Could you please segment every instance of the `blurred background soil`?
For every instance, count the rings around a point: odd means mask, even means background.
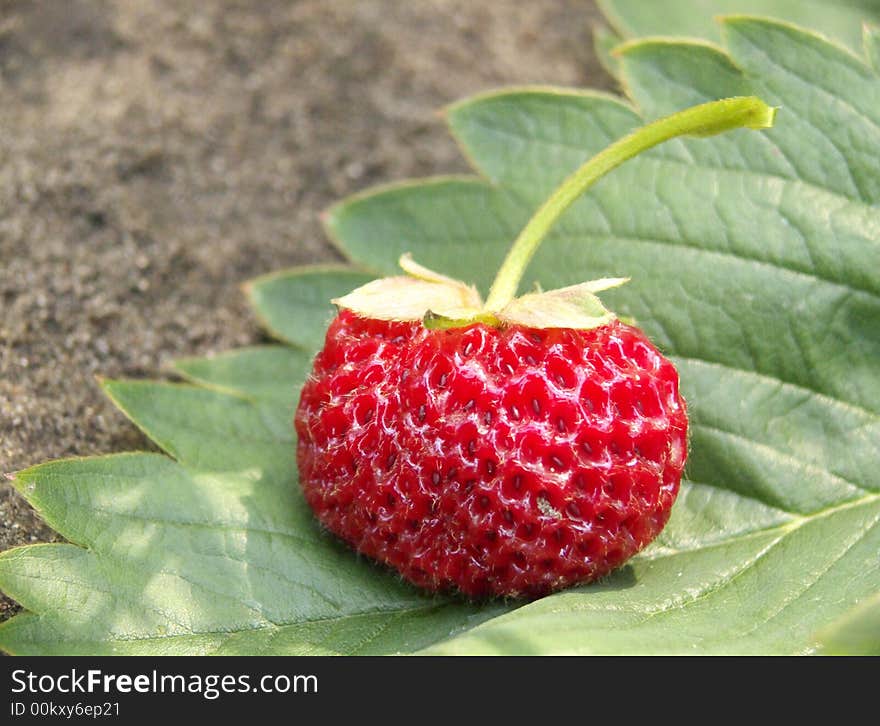
[[[218,352],[264,340],[238,286],[245,279],[286,266],[338,259],[320,230],[319,213],[337,199],[374,184],[408,177],[468,170],[436,112],[450,101],[495,86],[530,83],[609,87],[592,51],[591,24],[599,19],[593,0],[298,0],[183,1],[179,0],[0,0],[0,475],[53,458],[153,448],[101,393],[94,376],[159,377],[173,358]],[[0,485],[0,549],[57,538],[4,480]],[[9,599],[1,599],[0,620],[16,609]]]

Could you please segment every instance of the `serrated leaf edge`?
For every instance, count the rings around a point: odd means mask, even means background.
[[[275,328],[265,316],[256,301],[256,290],[261,286],[284,278],[306,277],[310,275],[319,275],[323,273],[344,274],[357,274],[381,276],[380,272],[368,269],[352,260],[346,251],[337,248],[337,250],[346,257],[347,264],[327,264],[292,266],[260,275],[241,283],[240,288],[245,296],[249,308],[256,319],[259,326],[270,336],[283,345],[302,351],[309,352],[309,347],[288,339],[282,332]]]
[[[851,49],[835,39],[828,36],[813,28],[807,28],[785,20],[750,14],[729,13],[716,16],[715,20],[719,23],[722,40],[722,47],[728,46],[728,35],[732,28],[738,25],[752,25],[756,24],[773,25],[787,30],[797,35],[805,36],[831,46],[836,50],[863,66],[869,71],[871,70],[864,57],[860,56]]]

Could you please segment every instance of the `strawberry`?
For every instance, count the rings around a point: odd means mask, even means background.
[[[753,97],[706,104],[658,121],[614,144],[574,173],[538,211],[511,247],[485,303],[474,288],[418,265],[407,254],[399,261],[406,275],[374,281],[335,301],[339,309],[302,391],[295,418],[300,482],[307,501],[323,525],[366,556],[393,567],[408,580],[430,591],[457,590],[469,596],[537,596],[605,575],[650,543],[666,524],[678,491],[687,454],[688,421],[676,370],[639,329],[620,321],[595,295],[627,280],[603,279],[550,291],[514,296],[524,270],[542,238],[566,207],[596,179],[639,151],[683,132],[707,135],[739,126],[762,129],[772,124],[774,111]]]
[[[664,527],[677,492],[685,459],[687,419],[675,369],[637,329],[615,321],[591,330],[537,329],[514,325],[498,328],[481,323],[445,330],[429,330],[419,323],[375,320],[344,310],[330,325],[326,343],[303,390],[296,418],[299,466],[306,499],[326,527],[366,555],[396,568],[410,581],[431,590],[456,588],[468,595],[536,595],[603,575],[643,548]]]

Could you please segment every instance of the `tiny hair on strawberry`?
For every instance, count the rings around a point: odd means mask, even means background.
[[[680,135],[710,136],[738,128],[771,128],[776,111],[756,97],[736,97],[699,105],[648,124],[609,146],[570,175],[536,212],[513,243],[484,302],[475,287],[426,268],[406,254],[400,260],[403,275],[373,281],[334,301],[338,308],[302,392],[294,419],[301,490],[321,525],[363,555],[396,569],[405,579],[426,590],[458,592],[470,597],[536,597],[604,576],[647,546],[665,526],[679,489],[688,449],[688,419],[676,369],[638,328],[621,320],[600,301],[598,293],[628,282],[628,277],[599,279],[554,290],[516,295],[524,272],[543,238],[566,209],[599,178],[642,151]]]

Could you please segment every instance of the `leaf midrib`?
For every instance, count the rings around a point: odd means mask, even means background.
[[[800,600],[821,581],[823,577],[835,567],[861,541],[880,520],[879,512],[871,524],[856,533],[852,539],[839,554],[817,573],[812,581],[804,583],[804,586],[791,597],[783,600],[772,614],[760,621],[755,622],[752,627],[740,633],[740,637],[753,633],[761,627],[765,626],[777,618],[787,609]],[[879,499],[880,495],[874,495],[873,500]],[[783,541],[784,535],[779,541]],[[788,531],[785,536],[789,535]]]
[[[687,609],[721,591],[753,568],[762,559],[784,541],[786,537],[803,526],[844,510],[867,505],[880,501],[880,492],[830,507],[808,516],[793,515],[792,521],[751,532],[745,535],[713,544],[711,547],[667,553],[652,557],[640,555],[633,559],[650,562],[685,555],[705,549],[729,545],[734,542],[745,541],[777,532],[779,537],[774,538],[732,575],[692,597],[684,597],[653,610],[636,607],[620,608],[621,611],[637,614],[641,612],[643,616],[636,624],[641,625],[654,618],[666,616],[673,612]],[[880,519],[879,512],[871,525],[859,531],[842,552],[810,582],[805,584],[794,597],[786,600],[771,617],[776,617],[811,588],[845,556],[867,533]],[[544,617],[560,611],[555,611],[551,609],[539,612],[539,616]],[[773,618],[769,618],[756,624],[754,630],[760,628]],[[607,603],[602,603],[602,610],[608,610]],[[490,626],[494,619],[485,622],[485,626]],[[524,616],[521,611],[516,617]],[[570,609],[562,612],[571,613]]]
[[[871,492],[862,497],[852,499],[806,514],[801,514],[773,507],[772,508],[789,516],[789,520],[783,523],[749,531],[749,532],[689,549],[675,549],[664,545],[663,551],[655,555],[648,552],[637,555],[633,560],[652,561],[674,557],[744,542],[779,531],[784,537],[805,525],[846,510],[870,505],[880,500],[880,493]],[[742,498],[764,503],[760,500],[736,493]],[[729,493],[730,490],[718,488]],[[715,486],[711,484],[703,484],[707,486]]]

